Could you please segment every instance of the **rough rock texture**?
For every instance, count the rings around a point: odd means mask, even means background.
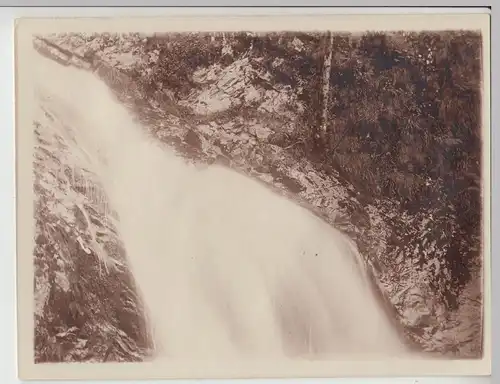
[[[259,60],[247,58],[237,59],[225,68],[218,65],[207,68],[201,68],[193,74],[194,81],[201,86],[201,90],[192,92],[186,100],[182,100],[180,104],[190,107],[195,114],[207,115],[228,110],[235,107],[246,105],[256,106],[257,112],[265,112],[284,117],[290,117],[290,111],[297,107],[300,112],[304,107],[298,102],[296,94],[289,88],[274,87],[270,82],[270,76],[266,71],[259,67]]]
[[[131,275],[128,270],[125,252],[115,229],[116,215],[108,204],[97,177],[92,170],[93,159],[81,148],[77,147],[72,135],[71,127],[64,126],[53,113],[51,100],[46,99],[38,107],[33,125],[36,142],[34,157],[34,170],[36,245],[34,252],[35,272],[35,361],[40,363],[63,361],[140,361],[147,355],[150,342],[140,301]]]
[[[394,307],[410,338],[415,341],[425,350],[445,353],[462,357],[476,357],[481,355],[481,307],[480,266],[474,271],[475,277],[462,293],[458,311],[450,312],[436,299],[428,277],[441,268],[442,255],[449,250],[450,244],[439,243],[439,233],[448,222],[446,216],[430,212],[401,215],[396,202],[378,199],[368,199],[343,177],[341,169],[321,168],[307,160],[295,157],[294,146],[299,143],[286,142],[302,107],[297,97],[300,87],[293,92],[287,87],[271,85],[268,73],[253,59],[243,57],[233,61],[228,66],[220,65],[197,69],[193,76],[196,86],[184,98],[177,100],[164,88],[159,97],[142,93],[126,70],[133,67],[132,55],[137,63],[145,59],[135,52],[140,52],[141,36],[111,39],[106,39],[101,36],[87,37],[67,35],[50,37],[53,43],[83,55],[90,49],[99,52],[99,68],[97,72],[155,136],[194,161],[208,163],[219,162],[259,179],[279,192],[292,197],[355,240],[378,286]],[[407,241],[394,241],[394,227],[404,228]],[[294,49],[301,49],[301,40],[294,41]],[[423,260],[427,263],[422,269],[414,267]]]

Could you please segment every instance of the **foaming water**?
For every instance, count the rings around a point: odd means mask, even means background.
[[[259,183],[228,169],[215,166],[201,170],[189,165],[147,136],[144,129],[134,122],[127,110],[115,100],[104,83],[89,72],[62,66],[37,54],[34,68],[38,101],[73,129],[78,145],[84,147],[94,160],[89,166],[100,176],[110,202],[119,215],[118,227],[134,275],[149,309],[157,350],[157,357],[168,359],[222,359],[239,357],[258,358],[288,358],[299,357],[348,359],[357,356],[379,357],[404,354],[408,350],[377,300],[356,260],[360,257],[350,242],[340,233],[303,208],[274,193]]]

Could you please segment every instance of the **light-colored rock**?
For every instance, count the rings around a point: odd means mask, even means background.
[[[261,124],[255,124],[257,125],[252,125],[250,129],[257,137],[259,139],[263,140],[267,139],[272,132],[273,131],[269,128]]]

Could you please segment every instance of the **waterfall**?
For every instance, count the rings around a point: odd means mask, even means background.
[[[149,136],[95,75],[84,70],[60,65],[38,54],[33,69],[41,102],[74,130],[77,145],[82,146],[92,159],[88,167],[99,178],[108,198],[109,209],[119,213],[118,227],[132,271],[148,309],[157,348],[157,359],[218,359],[246,357],[345,359],[352,355],[372,357],[404,354],[407,348],[377,299],[358,262],[357,250],[342,234],[303,208],[271,191],[260,183],[226,168],[215,166],[201,169],[187,163]]]

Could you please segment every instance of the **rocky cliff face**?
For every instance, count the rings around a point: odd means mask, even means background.
[[[51,42],[84,57],[90,49],[98,57],[100,68],[97,72],[157,138],[194,161],[208,163],[219,162],[259,179],[278,192],[289,196],[347,234],[355,240],[378,287],[393,307],[408,336],[425,350],[441,352],[463,357],[478,357],[481,353],[481,306],[480,267],[476,266],[475,276],[462,294],[458,311],[450,312],[436,297],[429,276],[443,268],[443,255],[451,245],[440,243],[436,233],[448,222],[445,216],[433,217],[429,211],[401,215],[398,203],[387,199],[368,199],[344,177],[344,170],[321,166],[297,155],[295,147],[304,143],[292,140],[297,121],[304,113],[305,106],[301,101],[302,84],[293,87],[274,82],[269,68],[278,68],[283,64],[279,59],[268,63],[265,57],[255,57],[244,52],[238,54],[223,46],[231,60],[213,65],[199,67],[192,75],[193,86],[181,95],[165,87],[146,93],[138,87],[131,69],[140,67],[144,76],[149,76],[148,68],[160,59],[153,54],[142,55],[146,37],[135,34],[123,37],[69,35],[48,37]],[[101,231],[116,245],[111,224],[105,222],[103,213],[93,206],[73,203],[83,196],[72,187],[67,175],[44,180],[51,173],[43,172],[36,183],[54,183],[72,191],[64,197],[70,206],[63,209],[74,246],[80,248],[83,257],[107,253],[99,250],[106,244],[99,241]],[[126,264],[120,253],[108,260],[111,272],[103,281],[113,281],[113,274]],[[394,241],[395,226],[406,228],[407,242]],[[51,283],[46,271],[38,280],[45,291],[61,283]],[[134,338],[134,351],[145,345],[147,337]],[[301,50],[304,44],[296,38],[289,49]],[[97,185],[88,171],[79,179]],[[105,332],[117,332],[116,319],[108,319],[113,326]],[[40,267],[52,271],[54,280],[60,267]],[[48,295],[40,293],[39,303],[46,303]],[[414,268],[422,259],[427,263],[423,268]],[[95,270],[90,274],[97,279],[102,272]],[[80,227],[74,212],[81,212]],[[91,222],[92,217],[100,224],[96,227]],[[38,195],[43,197],[47,193],[40,189]]]
[[[35,136],[34,169],[36,244],[34,252],[35,272],[35,362],[77,361],[139,361],[146,355],[151,344],[143,316],[143,309],[131,275],[128,270],[125,252],[115,228],[116,215],[109,205],[100,185],[98,176],[93,172],[93,163],[98,160],[90,156],[81,146],[77,146],[71,128],[58,121],[56,105],[46,97],[38,107],[33,127]]]

